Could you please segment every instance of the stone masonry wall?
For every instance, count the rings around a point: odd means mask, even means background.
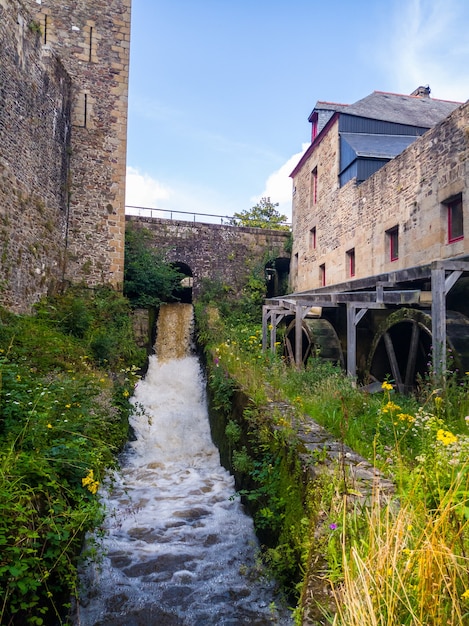
[[[72,128],[69,189],[69,216],[65,278],[71,282],[85,281],[88,285],[105,284],[121,287],[123,279],[125,221],[125,194],[127,111],[130,35],[130,0],[76,0],[67,3],[54,0],[25,0],[31,11],[35,11],[44,46],[49,47],[57,53],[72,80]]]
[[[349,280],[346,251],[355,248],[356,279],[429,263],[434,260],[451,258],[469,253],[469,102],[457,109],[446,119],[418,139],[401,154],[360,185],[351,180],[342,189],[338,188],[338,129],[335,125],[294,178],[293,255],[297,255],[297,274],[291,277],[293,290],[299,291],[321,287],[319,265],[326,264],[326,286]],[[462,194],[464,213],[464,239],[448,243],[447,207],[444,203],[457,194]],[[390,261],[388,229],[399,228],[399,259]],[[310,200],[311,171],[318,166],[317,204],[313,205]],[[316,226],[316,249],[312,245],[309,231]]]
[[[164,253],[167,262],[183,263],[191,269],[193,278],[193,296],[197,298],[203,279],[223,282],[235,292],[239,293],[252,269],[264,262],[266,253],[275,258],[288,258],[289,254],[284,249],[290,233],[284,231],[188,222],[127,216],[127,220],[137,227],[146,228],[151,231],[154,247]]]
[[[0,173],[0,304],[18,312],[26,310],[46,292],[55,288],[62,278],[66,231],[67,205],[67,179],[70,138],[71,81],[57,56],[42,46],[40,33],[35,29],[33,18],[18,0],[0,0]]]

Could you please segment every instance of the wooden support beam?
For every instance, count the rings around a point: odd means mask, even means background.
[[[431,282],[432,288],[432,305],[431,309],[432,319],[432,336],[433,358],[433,370],[435,381],[437,385],[443,382],[443,377],[446,370],[446,296],[445,269],[436,268],[432,270]]]
[[[303,321],[302,311],[303,307],[297,303],[295,314],[295,363],[298,370],[302,365],[302,319]]]
[[[267,348],[267,340],[268,322],[270,315],[270,309],[268,305],[263,305],[262,308],[262,351],[265,352]]]

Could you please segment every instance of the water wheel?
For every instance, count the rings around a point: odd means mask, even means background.
[[[394,382],[399,392],[404,393],[411,391],[415,386],[418,379],[428,373],[431,366],[431,351],[432,345],[431,312],[402,308],[390,314],[377,332],[372,342],[368,361],[367,370],[370,381],[383,381],[388,378]],[[446,327],[447,337],[447,347],[452,357],[452,362],[448,364],[448,369],[457,369],[464,372],[469,366],[469,319],[457,312],[448,311]]]
[[[321,358],[343,366],[344,363],[342,349],[337,335],[331,323],[325,319],[321,318],[306,318],[302,320],[301,331],[302,335],[301,344],[301,362],[303,366],[311,355]],[[294,319],[288,326],[285,332],[284,343],[284,355],[289,362],[293,364],[296,363],[295,355],[296,337],[296,324]]]

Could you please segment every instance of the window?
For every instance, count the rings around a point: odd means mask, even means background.
[[[451,243],[460,240],[464,238],[463,219],[463,213],[462,196],[460,195],[450,201],[445,203],[447,207],[448,231],[448,242]]]
[[[396,226],[386,231],[387,245],[389,253],[389,257],[390,261],[396,261],[399,257],[399,249],[398,232],[399,234],[398,226]]]
[[[317,202],[317,188],[318,178],[317,167],[315,167],[311,173],[311,201],[314,206]]]
[[[320,284],[321,286],[325,286],[326,284],[326,268],[325,264],[321,264],[319,267],[320,273],[320,277],[319,275],[320,280]]]
[[[309,245],[310,249],[315,249],[316,247],[316,227],[314,227],[310,229],[310,238]]]
[[[318,133],[318,114],[316,113],[312,116],[311,121],[312,126],[311,131],[311,141],[312,143],[315,139]]]
[[[348,277],[354,277],[355,275],[355,249],[353,248],[346,252],[347,269],[347,273]]]

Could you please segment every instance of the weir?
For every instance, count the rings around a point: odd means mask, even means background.
[[[257,562],[258,545],[252,522],[235,495],[233,477],[221,466],[218,451],[211,439],[203,373],[198,359],[192,350],[192,305],[163,305],[159,314],[155,355],[150,356],[148,374],[136,387],[133,402],[135,409],[131,421],[136,439],[129,443],[121,458],[121,470],[110,477],[107,488],[100,493],[107,510],[102,536],[97,538],[101,558],[82,571],[81,581],[83,590],[75,613],[74,624],[82,626],[180,626],[291,625],[293,621],[288,610],[283,608],[275,592],[275,583],[267,578]]]

